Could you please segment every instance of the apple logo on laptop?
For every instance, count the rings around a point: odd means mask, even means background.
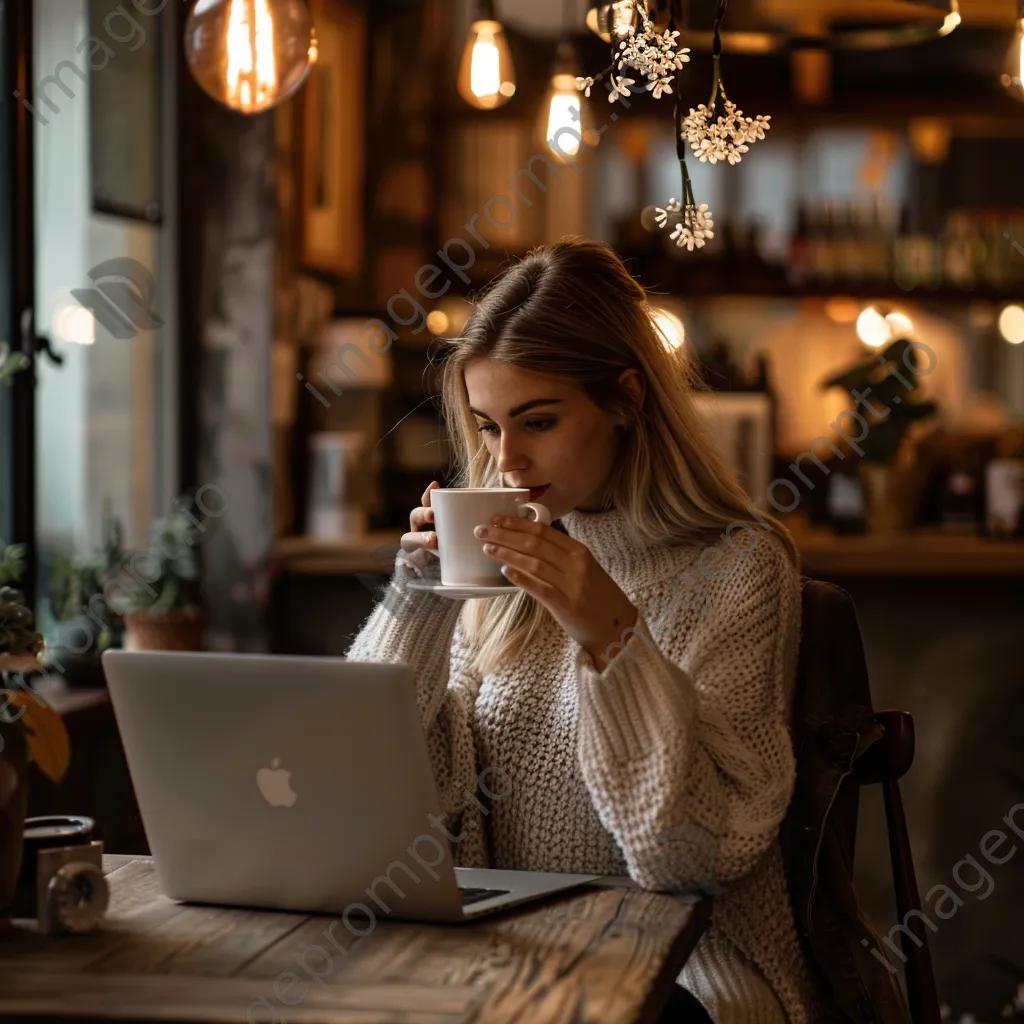
[[[276,757],[272,760],[270,768],[262,768],[257,773],[256,781],[261,794],[268,804],[274,807],[291,807],[296,803],[297,795],[290,785],[291,772],[279,767],[280,758]]]

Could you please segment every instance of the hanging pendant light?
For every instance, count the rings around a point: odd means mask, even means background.
[[[615,2],[598,2],[591,5],[586,16],[586,23],[589,29],[607,43],[614,43],[616,47],[625,39],[632,35],[638,25],[638,16],[634,0],[615,0]]]
[[[1011,97],[1020,102],[1024,102],[1024,0],[1018,0],[1017,17],[1015,24],[1015,33],[1007,54],[1000,80],[1004,88]]]
[[[577,86],[577,79],[580,74],[580,59],[575,45],[571,40],[565,39],[558,44],[549,87],[541,111],[540,136],[557,158],[566,159],[575,157],[580,153],[581,143],[594,148],[600,143],[600,133],[585,125],[583,115],[587,104]]]
[[[272,108],[292,96],[304,83],[317,56],[316,40],[309,11],[303,0],[197,0],[187,18],[184,43],[187,63],[198,84],[215,100],[244,114],[253,114]]]
[[[571,42],[564,40],[559,43],[546,101],[542,110],[542,127],[544,140],[557,157],[574,157],[578,154],[584,132],[581,119],[582,97],[576,86],[576,79],[578,72],[576,52]]]
[[[471,26],[462,59],[457,89],[465,101],[478,109],[491,110],[503,105],[514,95],[516,88],[514,67],[504,28],[495,16],[493,0],[483,0],[478,6],[478,16]]]

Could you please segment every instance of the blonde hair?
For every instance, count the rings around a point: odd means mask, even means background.
[[[708,433],[693,393],[707,390],[685,350],[671,349],[652,317],[645,290],[632,278],[615,252],[603,243],[569,236],[556,243],[538,248],[496,277],[481,295],[459,337],[447,340],[441,382],[443,412],[452,448],[453,487],[502,486],[498,470],[476,427],[463,376],[467,364],[482,357],[578,382],[602,410],[628,419],[619,454],[606,486],[606,501],[622,511],[635,536],[646,542],[673,544],[716,539],[729,525],[759,522],[775,531],[798,567],[801,559],[787,529],[771,515],[751,512],[750,502]],[[546,608],[525,591],[512,595],[465,603],[461,624],[474,653],[470,669],[484,676],[520,656],[551,617]],[[629,367],[641,370],[648,384],[642,408],[637,408],[617,379]]]

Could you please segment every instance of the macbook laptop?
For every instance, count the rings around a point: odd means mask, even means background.
[[[442,816],[416,703],[412,669],[404,664],[348,663],[345,659],[107,650],[102,659],[114,711],[162,892],[179,901],[309,912],[444,922],[462,921],[593,881],[597,875],[454,868],[451,848],[459,839],[454,824]],[[489,792],[497,798],[500,784],[492,779]],[[487,794],[470,794],[487,807]]]

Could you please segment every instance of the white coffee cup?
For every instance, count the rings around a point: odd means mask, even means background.
[[[552,515],[544,505],[529,502],[529,488],[451,488],[431,490],[429,503],[434,511],[434,527],[438,541],[438,550],[426,549],[440,558],[441,584],[456,586],[493,586],[508,585],[509,581],[501,572],[501,564],[488,557],[482,550],[486,541],[476,537],[474,531],[477,525],[491,525],[492,516],[499,515],[529,519],[550,525]]]

